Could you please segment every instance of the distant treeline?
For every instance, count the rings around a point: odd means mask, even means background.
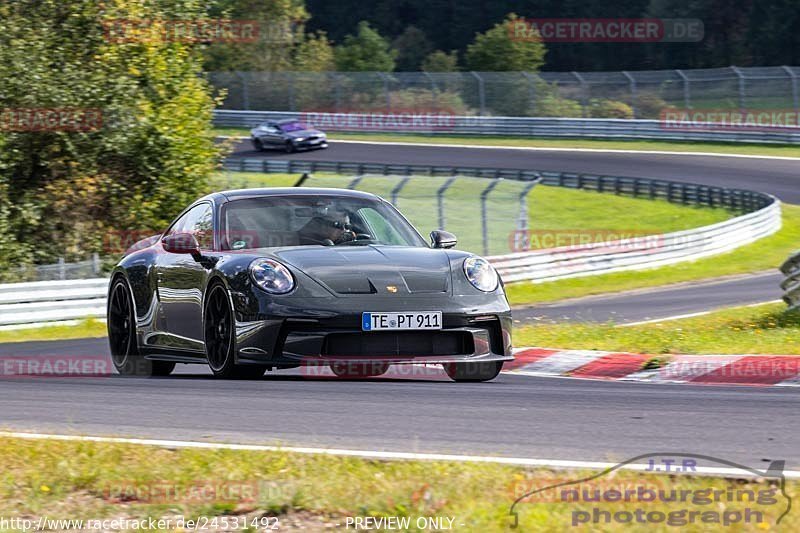
[[[359,21],[365,20],[391,43],[406,34],[399,44],[412,42],[415,49],[456,51],[462,63],[467,46],[475,40],[475,34],[485,32],[511,12],[527,18],[647,18],[652,17],[676,19],[695,18],[704,21],[705,37],[700,43],[548,43],[543,70],[607,70],[723,67],[731,65],[758,66],[800,63],[800,2],[796,0],[628,0],[609,1],[587,0],[376,0],[366,3],[362,0],[306,0],[305,5],[311,17],[307,24],[309,30],[324,30],[335,45],[342,43],[346,35],[356,33]],[[395,70],[418,70],[425,53],[401,54]],[[419,29],[424,39],[415,33],[408,39],[408,27]]]

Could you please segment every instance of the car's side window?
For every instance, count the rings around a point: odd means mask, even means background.
[[[213,212],[210,204],[204,203],[196,206],[184,214],[169,230],[169,234],[180,233],[190,233],[194,234],[202,250],[209,250],[213,248]]]

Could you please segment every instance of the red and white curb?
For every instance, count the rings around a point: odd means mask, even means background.
[[[505,366],[504,373],[530,376],[565,377],[588,379],[661,383],[728,384],[758,386],[800,386],[800,356],[780,355],[655,355],[615,352],[580,350],[563,350],[539,348],[522,348],[515,350],[516,360]],[[644,369],[656,362],[660,363],[657,368]]]

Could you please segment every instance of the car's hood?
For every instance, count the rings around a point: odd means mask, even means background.
[[[449,258],[443,250],[418,247],[381,246],[362,246],[312,247],[285,248],[274,252],[275,256],[290,266],[299,270],[326,286],[332,291],[339,294],[387,294],[440,293],[448,291],[450,278]]]

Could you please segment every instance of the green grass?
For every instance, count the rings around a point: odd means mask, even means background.
[[[518,346],[535,346],[576,349],[589,349],[658,354],[759,354],[800,355],[800,313],[796,311],[787,312],[785,303],[727,309],[692,318],[631,326],[616,326],[612,323],[601,324],[591,323],[566,323],[560,324],[542,323],[514,328],[514,343]]]
[[[319,531],[328,528],[343,530],[348,516],[412,517],[411,527],[402,531],[417,531],[414,522],[420,517],[452,517],[454,531],[511,531],[510,507],[516,498],[536,489],[584,478],[597,473],[586,471],[558,471],[488,464],[408,461],[386,462],[341,457],[273,452],[172,449],[119,444],[42,441],[0,438],[0,517],[47,517],[51,519],[93,519],[115,517],[142,519],[181,515],[188,517],[245,517],[276,516],[283,530],[304,529]],[[770,490],[766,482],[702,477],[675,477],[620,471],[576,487],[582,490],[642,489],[703,491],[734,489]],[[573,511],[591,511],[593,504],[559,502],[560,492],[550,492],[539,499],[527,499],[517,507],[520,531],[559,531],[570,528]],[[598,508],[611,511],[643,509],[649,511],[741,509],[742,503],[713,504],[679,503],[599,503]],[[734,529],[741,532],[768,529],[786,509],[787,501],[779,491],[772,505],[748,504],[763,513],[764,524]],[[788,531],[800,528],[800,513],[790,513],[781,524]],[[194,490],[195,497],[186,497],[191,488],[205,489],[228,486],[231,497],[219,497],[220,492]],[[676,531],[675,527],[663,523],[647,529],[657,531]],[[155,488],[167,496],[156,503],[149,499]],[[709,526],[697,525],[681,527],[680,531],[704,531]],[[791,495],[797,491],[797,483],[789,480],[785,491]],[[591,530],[612,531],[620,527],[600,526]]]
[[[94,319],[87,319],[75,325],[57,325],[31,328],[0,330],[0,343],[73,339],[95,337],[105,337],[107,333],[107,328],[105,323]]]
[[[800,248],[800,206],[783,204],[783,225],[781,230],[775,234],[730,252],[698,260],[647,270],[622,272],[536,284],[527,282],[511,284],[506,288],[510,303],[518,306],[600,294],[655,287],[676,283],[706,280],[723,276],[752,273],[778,268],[790,254]]]
[[[604,193],[545,186],[538,186],[528,195],[528,225],[534,236],[533,247],[544,247],[555,238],[569,240],[583,236],[595,239],[612,240],[619,236],[666,233],[711,224],[730,218],[726,210],[684,206],[657,200],[637,199]],[[513,236],[518,223],[520,194],[526,184],[512,180],[504,180],[489,194],[487,204],[489,250],[483,250],[480,195],[489,182],[485,178],[457,178],[447,191],[444,202],[445,222],[444,227],[459,237],[459,248],[489,255],[509,253],[513,248]],[[436,192],[448,179],[443,177],[415,177],[404,186],[399,196],[398,208],[424,235],[439,226]],[[293,185],[300,176],[229,172],[214,178],[218,188]],[[367,176],[358,184],[358,188],[391,199],[393,189],[400,183],[401,177]],[[347,187],[353,178],[316,173],[304,186]]]
[[[749,143],[701,142],[631,140],[555,139],[522,137],[476,136],[400,134],[337,133],[329,134],[332,144],[338,139],[345,140],[359,140],[375,142],[400,142],[438,144],[459,144],[548,148],[583,148],[613,150],[703,152],[727,154],[756,155],[792,157],[800,157],[800,147],[793,145],[768,145]],[[216,135],[239,136],[249,136],[249,130],[242,128],[219,128],[214,130]]]

